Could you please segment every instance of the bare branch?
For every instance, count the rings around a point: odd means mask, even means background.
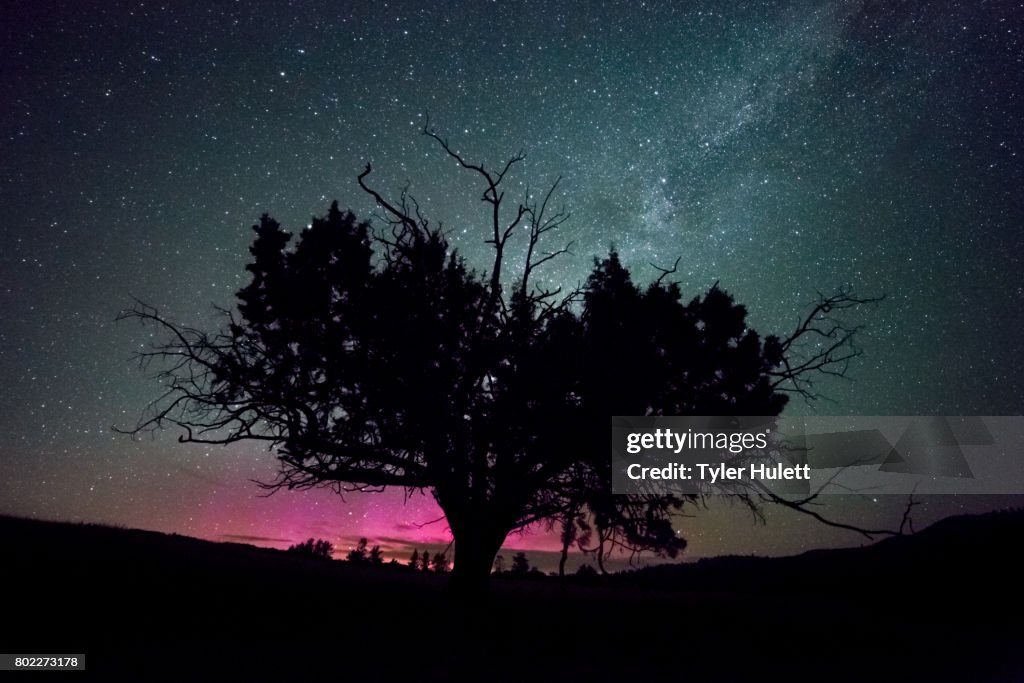
[[[660,286],[664,278],[677,272],[678,267],[682,257],[680,255],[675,261],[672,267],[668,269],[660,267],[653,263],[648,263],[662,274],[655,280],[655,286]]]
[[[361,188],[373,197],[379,206],[385,209],[392,217],[410,230],[417,231],[420,227],[417,222],[404,211],[392,205],[386,200],[376,191],[366,185],[365,180],[372,172],[372,167],[370,163],[367,163],[363,172],[358,175],[357,181]]]
[[[769,372],[772,388],[778,391],[798,394],[808,401],[823,397],[814,389],[816,379],[821,376],[847,378],[850,361],[860,356],[863,352],[855,343],[860,326],[850,326],[834,314],[865,305],[873,305],[883,301],[885,297],[858,297],[845,287],[830,296],[819,294],[819,301],[799,323],[791,334],[780,341],[781,360],[780,367]]]
[[[469,162],[459,153],[454,150],[447,140],[438,133],[430,124],[430,115],[426,116],[422,134],[435,140],[449,157],[453,159],[463,168],[474,172],[484,179],[486,187],[481,199],[491,205],[491,237],[486,242],[493,245],[495,253],[491,271],[489,308],[505,307],[501,289],[501,282],[505,245],[516,227],[527,213],[527,207],[520,205],[514,218],[506,224],[502,224],[501,207],[505,195],[498,188],[513,166],[526,158],[521,150],[506,161],[501,171],[496,174],[486,170],[482,163],[478,164]]]

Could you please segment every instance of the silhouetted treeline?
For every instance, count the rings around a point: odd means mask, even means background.
[[[451,567],[451,563],[446,552],[442,551],[437,552],[431,555],[429,551],[425,549],[421,552],[415,548],[406,567],[416,571],[429,572],[441,574],[448,573]]]
[[[325,559],[333,559],[333,544],[324,539],[319,539],[315,540],[311,537],[307,541],[289,546],[288,552],[310,557]]]

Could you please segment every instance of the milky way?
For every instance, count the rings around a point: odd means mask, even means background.
[[[0,197],[4,214],[0,260],[0,415],[8,438],[0,448],[0,513],[113,523],[280,546],[314,534],[345,544],[367,534],[404,556],[408,541],[446,543],[436,507],[424,496],[334,496],[321,492],[259,498],[251,480],[273,475],[273,456],[250,447],[212,450],[176,444],[172,433],[136,443],[111,433],[111,425],[130,426],[158,388],[128,358],[150,340],[146,330],[112,321],[136,296],[182,322],[202,325],[244,285],[250,224],[266,211],[296,232],[334,198],[365,216],[374,206],[355,184],[355,175],[372,161],[375,186],[393,194],[406,185],[472,264],[487,267],[478,187],[421,134],[426,117],[468,157],[494,166],[522,148],[527,159],[510,180],[509,195],[540,190],[562,176],[559,199],[573,215],[552,247],[573,240],[572,254],[550,264],[547,282],[571,286],[585,278],[593,259],[614,244],[641,281],[680,258],[677,276],[689,296],[718,282],[746,305],[758,330],[785,333],[816,294],[846,284],[888,300],[862,316],[864,357],[852,370],[855,381],[827,385],[833,403],[791,409],[834,414],[1017,414],[1022,403],[1022,192],[1022,16],[1016,3],[483,3],[111,3],[5,3],[0,54]],[[858,540],[783,518],[759,528],[726,509],[683,523],[696,554],[787,551]],[[540,550],[553,542],[538,531],[510,543]],[[956,510],[993,504],[959,500]],[[851,504],[865,518],[883,513]]]

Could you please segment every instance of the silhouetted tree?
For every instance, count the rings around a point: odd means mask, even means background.
[[[292,545],[288,548],[288,552],[294,553],[311,557],[315,557],[327,559],[332,559],[333,555],[333,545],[328,541],[324,539],[315,540],[311,538],[302,543]]]
[[[367,552],[368,539],[362,537],[357,543],[356,547],[349,551],[346,557],[346,560],[353,563],[364,563],[368,561],[368,550]]]
[[[314,555],[323,557],[330,560],[333,556],[333,545],[325,539],[319,539],[314,546]]]
[[[557,575],[563,579],[565,575],[565,569],[570,549],[576,544],[582,549],[587,548],[591,537],[591,531],[583,509],[582,501],[579,505],[570,505],[559,515],[548,520],[548,531],[558,530],[561,544],[561,550]],[[579,498],[583,498],[582,492]]]
[[[430,562],[431,558],[428,550],[424,549],[422,553],[420,558],[421,564],[420,569],[425,572],[429,572],[431,567]]]
[[[430,568],[434,573],[447,573],[450,567],[450,563],[445,552],[436,552],[431,560]]]
[[[835,318],[836,313],[867,301],[844,291],[822,300],[788,338],[762,337],[747,326],[745,309],[718,287],[684,305],[678,285],[664,281],[670,269],[645,289],[638,288],[614,251],[596,264],[585,286],[566,292],[536,284],[538,269],[570,248],[547,249],[543,242],[569,215],[550,206],[558,181],[542,196],[527,195],[509,212],[503,183],[523,155],[516,155],[496,170],[467,160],[427,124],[423,132],[481,183],[493,259],[486,275],[471,271],[406,192],[391,202],[369,185],[370,164],[357,180],[382,210],[384,225],[371,236],[370,226],[332,204],[326,216],[314,219],[290,249],[291,235],[266,214],[255,227],[250,282],[238,292],[238,314],[226,310],[224,329],[213,333],[174,324],[144,304],[123,314],[160,327],[168,336],[141,359],[165,363],[158,374],[166,389],[132,433],[174,425],[185,442],[212,444],[258,441],[275,451],[281,469],[269,489],[379,490],[389,486],[429,492],[442,509],[454,538],[454,578],[464,590],[484,588],[496,553],[510,532],[547,520],[563,520],[574,543],[592,537],[601,567],[605,553],[615,549],[675,556],[685,544],[672,528],[672,518],[688,500],[677,496],[611,496],[605,424],[609,415],[712,414],[777,415],[792,392],[812,399],[814,373],[841,374],[859,352],[852,344],[854,331]],[[521,248],[516,273],[508,274],[512,246]],[[752,507],[769,499],[747,498]]]
[[[493,567],[493,572],[496,574],[501,574],[504,569],[504,558],[501,554],[497,554],[494,560]]]
[[[413,553],[410,559],[408,564],[411,568],[415,569],[419,569],[419,554],[418,549],[414,549]]]
[[[513,556],[512,563],[510,571],[512,575],[521,577],[527,575],[530,570],[530,565],[527,557],[525,553],[520,551]]]
[[[383,552],[379,545],[374,545],[370,550],[368,555],[368,559],[369,563],[377,565],[383,564]]]

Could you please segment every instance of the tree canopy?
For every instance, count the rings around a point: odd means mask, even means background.
[[[392,203],[369,185],[369,164],[357,180],[384,213],[376,228],[335,204],[294,238],[267,214],[254,227],[250,283],[239,291],[237,311],[224,311],[224,327],[212,332],[178,325],[142,303],[124,315],[161,327],[165,335],[142,359],[157,362],[165,389],[133,432],[176,426],[182,441],[219,444],[256,441],[274,450],[280,466],[277,478],[263,485],[271,489],[327,486],[339,492],[396,486],[430,493],[442,509],[455,540],[454,577],[466,587],[485,583],[496,553],[508,534],[540,522],[562,525],[563,542],[604,551],[614,547],[674,556],[686,544],[672,528],[672,517],[688,500],[677,496],[611,496],[607,435],[611,415],[778,415],[792,393],[813,398],[815,374],[845,374],[847,362],[858,355],[853,334],[834,314],[867,301],[844,291],[820,301],[789,337],[761,336],[747,325],[745,308],[717,286],[685,303],[669,268],[645,288],[637,285],[615,251],[596,261],[586,283],[569,291],[534,285],[536,269],[569,251],[544,244],[569,215],[550,207],[558,182],[541,198],[527,197],[508,211],[502,184],[522,156],[512,157],[498,172],[468,161],[428,126],[423,132],[481,182],[490,220],[484,236],[494,251],[489,271],[473,270],[405,191]],[[508,253],[521,248],[521,269],[510,274]]]

